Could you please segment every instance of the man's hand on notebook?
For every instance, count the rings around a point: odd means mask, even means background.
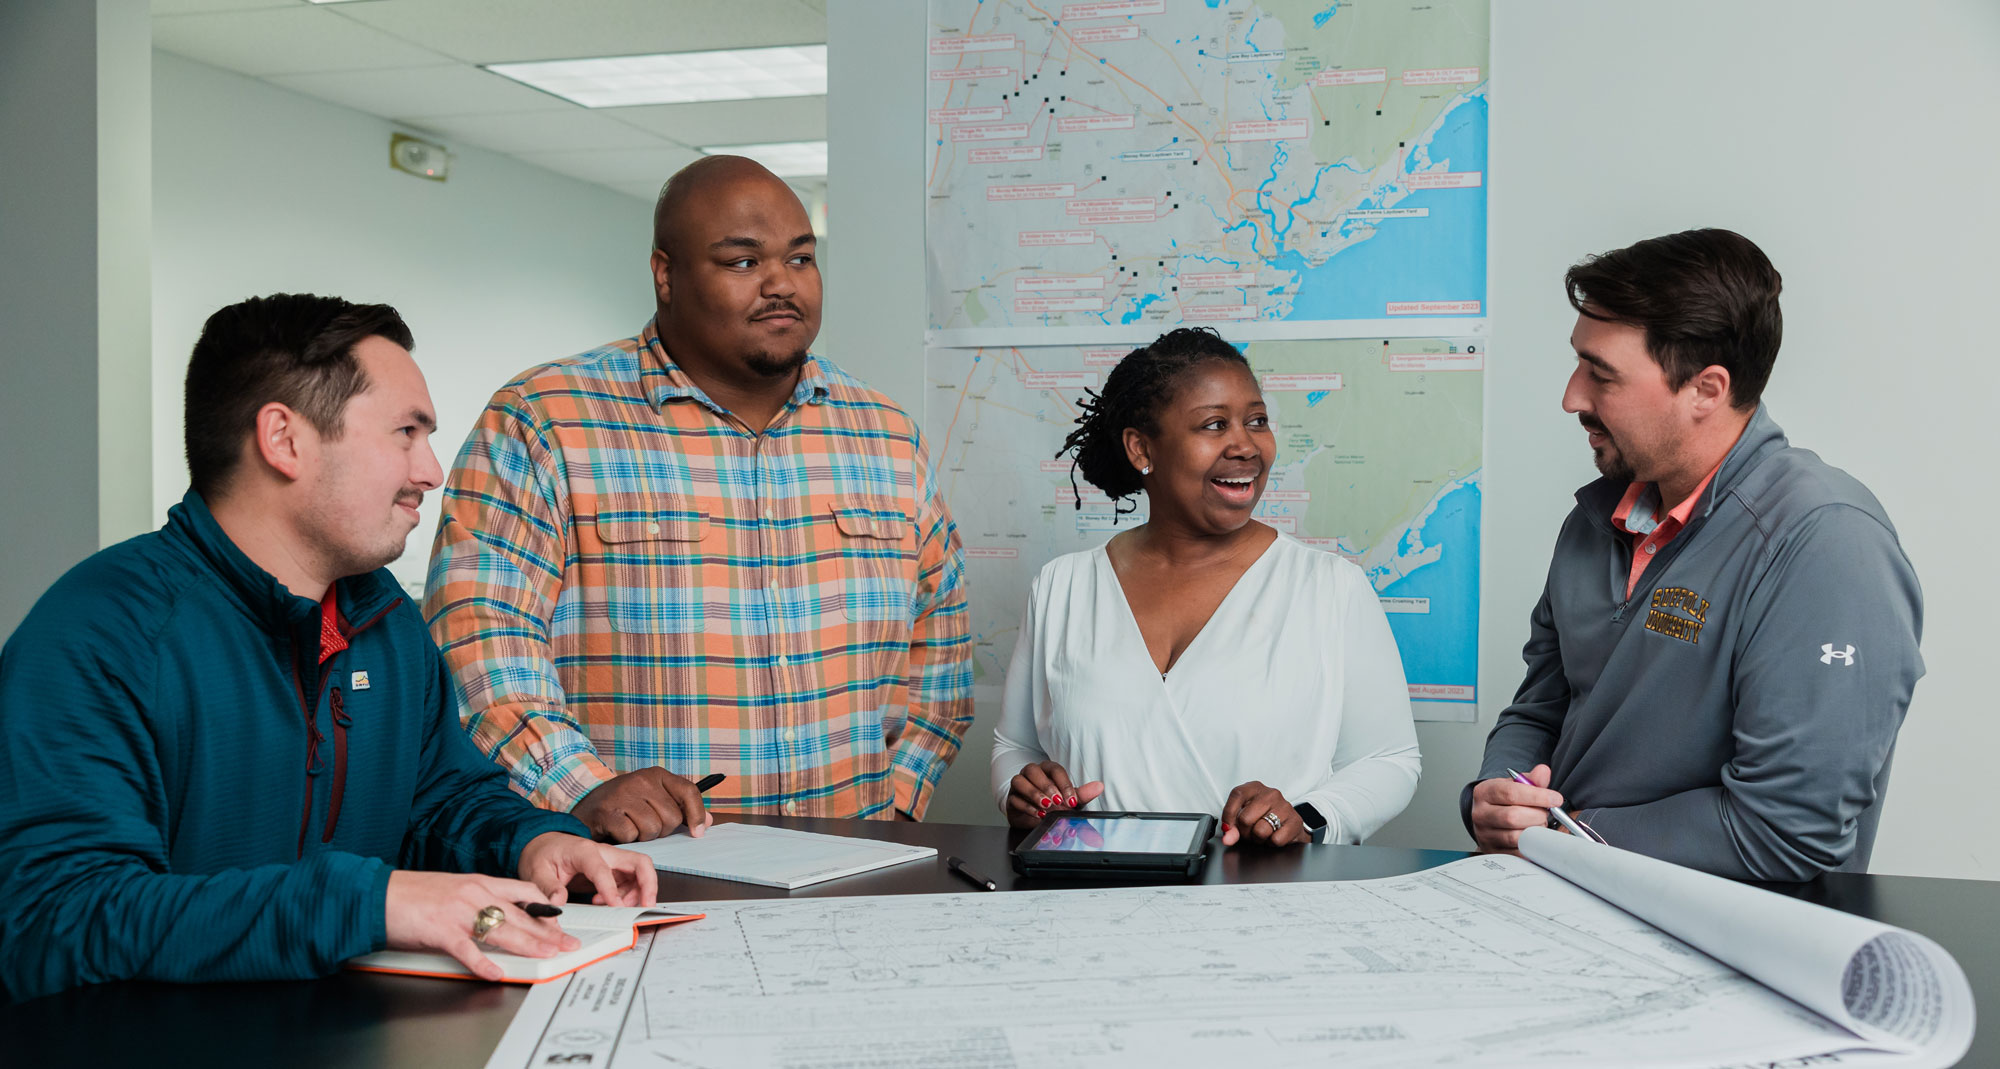
[[[694,782],[658,767],[648,767],[619,775],[590,791],[572,808],[572,815],[586,824],[600,841],[621,843],[653,839],[668,834],[685,823],[691,835],[699,837],[713,821]]]
[[[499,981],[503,969],[484,954],[473,934],[484,909],[498,906],[505,919],[487,930],[483,942],[488,949],[539,959],[580,947],[579,941],[563,932],[553,920],[530,918],[515,903],[546,901],[546,896],[532,883],[478,875],[399,870],[390,874],[386,896],[385,917],[388,949],[435,951],[449,955],[484,980]]]
[[[1513,851],[1517,849],[1520,833],[1527,828],[1547,826],[1550,822],[1550,809],[1563,806],[1563,796],[1547,787],[1552,772],[1547,764],[1539,764],[1527,774],[1533,785],[1522,784],[1505,777],[1482,780],[1474,786],[1470,814],[1476,844],[1481,851]]]
[[[652,860],[639,854],[555,831],[537,836],[523,848],[520,858],[520,877],[537,885],[552,903],[560,904],[567,900],[569,882],[580,876],[594,887],[593,904],[613,906],[652,906],[657,900],[657,875]]]

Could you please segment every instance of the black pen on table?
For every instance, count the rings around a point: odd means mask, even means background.
[[[950,871],[980,888],[987,891],[998,891],[997,883],[975,872],[965,865],[962,859],[950,855],[947,859],[947,866]]]

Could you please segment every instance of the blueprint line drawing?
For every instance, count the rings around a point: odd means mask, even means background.
[[[1186,1066],[1213,1064],[1403,1066],[1725,1066],[1780,1059],[1837,1056],[1839,1065],[1949,1066],[1971,1041],[1971,991],[1950,956],[1921,936],[1625,853],[1536,830],[1523,843],[1539,859],[1479,856],[1418,873],[1368,881],[684,903],[709,919],[647,936],[629,953],[534,990],[489,1066],[783,1066],[810,1069]],[[1581,886],[1576,877],[1607,889],[1625,879],[1659,892],[1640,910],[1686,915],[1764,977],[1754,977]]]

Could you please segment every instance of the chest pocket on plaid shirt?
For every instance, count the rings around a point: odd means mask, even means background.
[[[844,609],[850,621],[901,621],[909,618],[912,594],[905,563],[914,550],[914,527],[895,499],[854,498],[835,503],[831,509],[836,527],[842,535]]]
[[[604,544],[603,581],[610,623],[614,632],[634,634],[699,633],[705,629],[705,594],[701,579],[704,540],[709,520],[705,513],[674,510],[601,512],[596,519],[597,538]]]

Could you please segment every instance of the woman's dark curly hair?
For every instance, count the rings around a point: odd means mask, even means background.
[[[1141,476],[1128,460],[1123,442],[1123,430],[1133,427],[1149,435],[1159,434],[1158,415],[1187,373],[1212,361],[1228,361],[1247,368],[1249,363],[1242,353],[1210,328],[1179,328],[1126,355],[1108,374],[1101,393],[1086,389],[1089,398],[1080,398],[1076,429],[1067,436],[1056,456],[1073,455],[1072,486],[1079,468],[1085,480],[1118,502],[1142,491]]]

